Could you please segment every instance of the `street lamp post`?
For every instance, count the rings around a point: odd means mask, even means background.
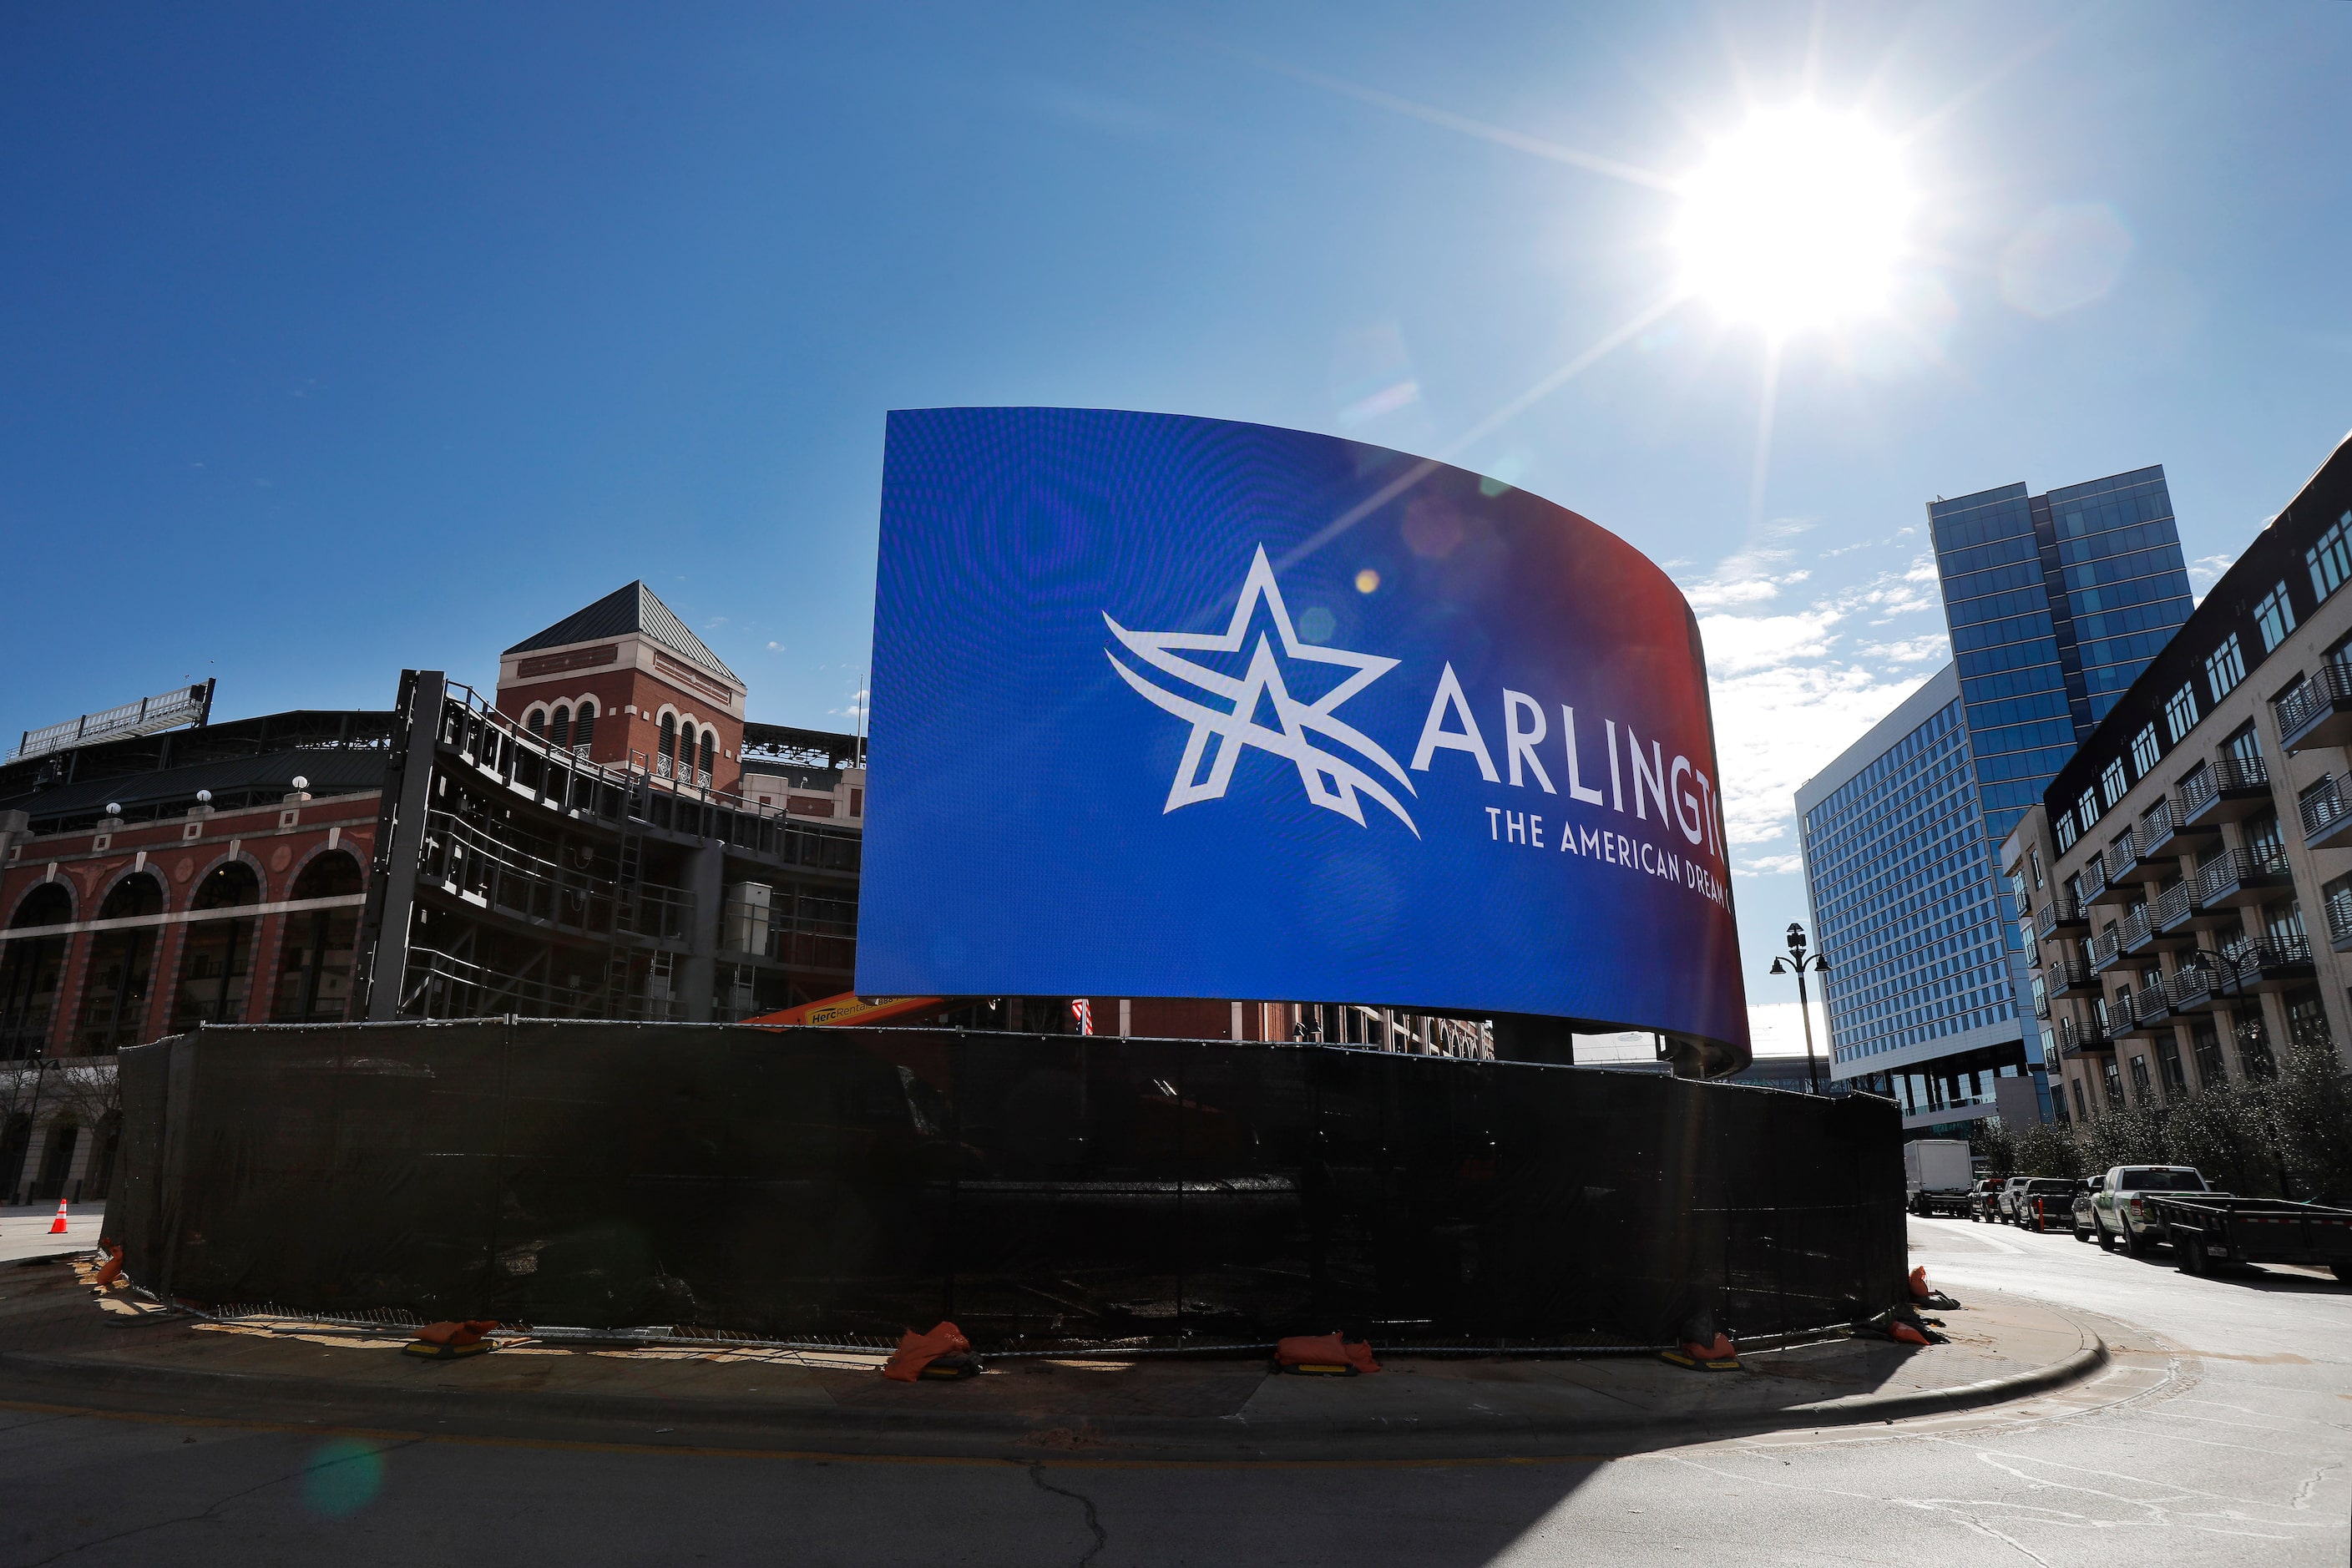
[[[1829,967],[1825,956],[1816,953],[1807,956],[1808,939],[1802,924],[1792,921],[1787,929],[1788,958],[1775,958],[1769,971],[1773,973],[1794,973],[1798,986],[1809,1068],[1810,1092],[1818,1095],[1821,1091],[1817,1058],[1811,1028],[1809,999],[1805,975],[1808,970],[1825,973]]]

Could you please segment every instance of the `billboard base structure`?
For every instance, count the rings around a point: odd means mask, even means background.
[[[133,1277],[168,1298],[331,1312],[379,1310],[585,1329],[641,1325],[843,1342],[955,1321],[982,1350],[1087,1344],[1243,1342],[1331,1329],[1413,1346],[1638,1344],[1785,1332],[1868,1315],[1901,1299],[1905,1250],[1899,1117],[1891,1103],[1537,1064],[1460,1061],[1321,1047],[890,1028],[769,1029],[516,1020],[209,1029],[121,1053],[124,1170],[106,1220]]]

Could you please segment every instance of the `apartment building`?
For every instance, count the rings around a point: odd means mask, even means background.
[[[2001,845],[2000,860],[2032,971],[2032,1003],[2062,1115],[2083,1119],[2115,1106],[2165,1105],[2200,1088],[2272,1074],[2284,1042],[2326,1041],[2342,1058],[2352,1018],[2352,795],[2344,777],[2352,755],[2352,438],[2347,438],[2254,541],[2121,696]]]

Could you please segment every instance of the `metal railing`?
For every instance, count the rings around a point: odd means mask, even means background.
[[[11,763],[100,740],[122,738],[202,722],[209,711],[212,686],[207,682],[178,689],[38,729],[21,732],[20,744],[1,759]]]
[[[2189,884],[2183,881],[2161,891],[2147,908],[2149,923],[2156,931],[2166,931],[2187,917],[2190,910]]]
[[[2061,959],[2044,964],[2044,973],[2050,989],[2053,994],[2095,986],[2095,980],[2087,964],[2081,960]]]
[[[2299,801],[2298,813],[2306,840],[2319,837],[2338,826],[2347,815],[2352,815],[2352,804],[2346,801],[2338,780],[2331,774]]]
[[[2233,953],[2236,981],[2241,984],[2262,976],[2263,971],[2310,967],[2314,963],[2310,942],[2306,937],[2268,939],[2247,943]]]
[[[2160,799],[2155,806],[2144,814],[2137,832],[2137,844],[2141,857],[2148,857],[2154,853],[2155,847],[2177,830],[2169,797]]]
[[[2084,918],[2073,899],[2064,892],[2053,890],[2036,916],[2036,929],[2039,936],[2044,939],[2052,937],[2060,923],[2075,923]]]
[[[2116,962],[2119,955],[2120,930],[2116,928],[2110,928],[2095,935],[2085,946],[2089,964],[2094,970]]]
[[[2252,849],[2239,848],[2224,850],[2205,865],[2200,866],[2189,882],[2192,900],[2200,906],[2217,897],[2226,889],[2266,877],[2287,877],[2290,873],[2284,851],[2274,845]]]
[[[2267,788],[2270,783],[2266,763],[2258,756],[2252,758],[2223,756],[2200,768],[2180,784],[2181,816],[2185,820],[2223,793]]]
[[[2337,704],[2352,703],[2352,671],[2338,660],[2330,659],[2311,676],[2272,702],[2280,735],[2290,736]]]
[[[2095,1021],[2084,1022],[2069,1017],[2058,1021],[2057,1037],[2061,1053],[2081,1049],[2106,1048],[2113,1046],[2113,1038]]]

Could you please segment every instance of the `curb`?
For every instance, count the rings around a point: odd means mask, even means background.
[[[1849,1396],[1765,1411],[1567,1420],[1514,1415],[1304,1419],[1294,1416],[1128,1416],[1106,1420],[1080,1415],[836,1409],[824,1412],[718,1401],[666,1402],[653,1395],[472,1394],[460,1387],[383,1389],[275,1374],[153,1367],[29,1352],[0,1352],[0,1371],[52,1390],[141,1396],[122,1412],[145,1414],[174,1395],[227,1399],[242,1418],[269,1424],[268,1412],[334,1412],[332,1424],[380,1428],[421,1421],[423,1436],[463,1436],[467,1431],[561,1422],[631,1431],[583,1439],[645,1444],[644,1428],[656,1421],[684,1447],[779,1447],[814,1453],[992,1458],[1060,1453],[1269,1458],[1316,1450],[1392,1447],[1429,1458],[1465,1448],[1529,1457],[1537,1450],[1591,1452],[1594,1441],[1650,1448],[1739,1435],[1879,1423],[1983,1407],[2047,1393],[2082,1381],[2110,1363],[2109,1347],[2093,1332],[2090,1345],[2055,1363],[2021,1373],[1943,1388]],[[282,1415],[283,1425],[327,1425],[320,1414]]]

